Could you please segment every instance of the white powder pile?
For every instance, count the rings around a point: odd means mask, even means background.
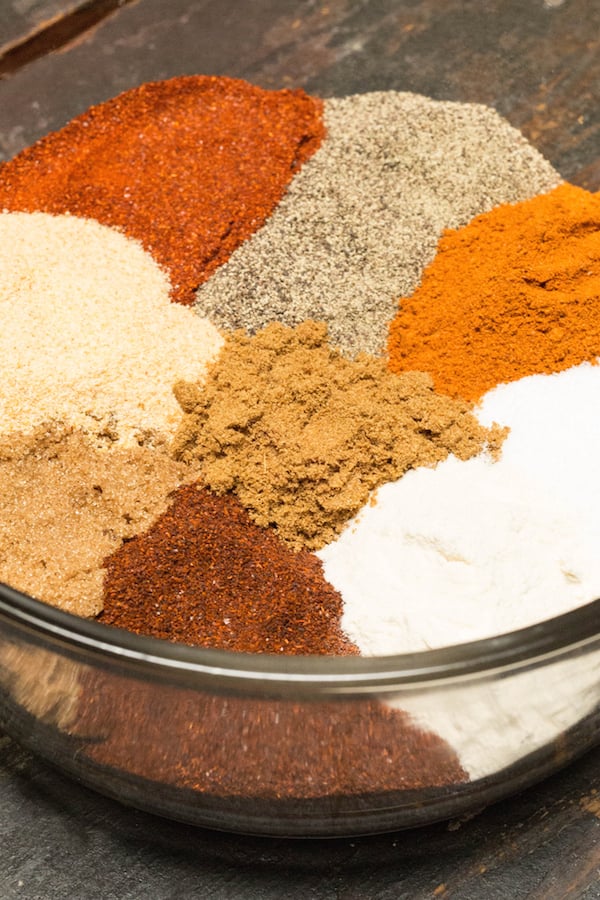
[[[364,654],[384,654],[438,647],[503,633],[546,619],[600,597],[600,555],[596,544],[600,530],[600,425],[596,414],[600,404],[600,366],[585,363],[561,373],[531,376],[490,390],[476,411],[482,424],[499,423],[511,427],[498,463],[482,456],[463,462],[451,457],[433,469],[417,469],[378,490],[375,505],[365,507],[336,541],[320,551],[326,576],[343,595],[345,608],[342,625]],[[445,690],[401,696],[391,703],[411,713],[416,722],[438,733],[453,746],[473,779],[496,771],[553,740],[593,709],[600,699],[600,653],[565,658],[550,666],[490,682],[468,681]]]
[[[225,327],[243,327],[253,332],[275,319],[293,327],[308,318],[327,321],[332,342],[350,356],[361,350],[377,355],[385,349],[389,322],[396,310],[398,298],[410,294],[418,284],[424,267],[432,260],[442,229],[463,225],[473,217],[499,204],[522,200],[555,187],[561,178],[536,150],[495,111],[480,105],[436,101],[414,94],[389,91],[325,100],[324,115],[327,134],[320,148],[294,177],[284,198],[264,226],[232,254],[231,258],[197,291],[197,310]]]
[[[496,421],[509,426],[511,430],[502,450],[502,465],[514,465],[530,483],[555,497],[555,502],[568,504],[575,511],[581,530],[594,537],[597,543],[600,533],[600,365],[585,362],[564,371],[550,375],[532,375],[515,382],[501,385],[487,393],[476,410],[477,418],[484,424]]]
[[[507,676],[481,680],[474,678],[459,681],[444,688],[428,686],[423,692],[405,696],[399,694],[389,705],[409,713],[416,724],[437,734],[448,742],[458,755],[462,766],[473,780],[498,772],[529,754],[557,740],[566,730],[575,725],[596,708],[600,700],[600,654],[598,650],[582,653],[558,654],[555,661],[544,660],[542,666],[534,669],[525,667]]]
[[[418,468],[378,490],[374,505],[365,507],[335,542],[319,551],[327,578],[344,596],[343,627],[366,655],[380,655],[444,646],[503,633],[546,619],[600,597],[600,555],[596,546],[600,527],[600,424],[595,412],[600,406],[600,367],[586,363],[561,373],[531,376],[496,388],[484,397],[476,414],[485,426],[494,422],[511,427],[497,463],[483,455],[464,462],[451,457],[434,468]]]
[[[90,220],[39,213],[1,213],[0,222],[0,433],[29,432],[44,421],[57,420],[79,428],[104,443],[118,442],[122,446],[154,442],[173,434],[181,414],[171,388],[178,379],[200,380],[223,343],[217,328],[188,309],[170,302],[168,278],[142,246],[117,231]]]
[[[600,555],[586,527],[556,494],[531,484],[515,465],[480,456],[464,462],[452,456],[434,468],[419,468],[378,489],[375,505],[365,507],[336,541],[319,551],[327,578],[344,597],[343,629],[365,655],[384,655],[451,645],[503,633],[546,619],[600,596]]]

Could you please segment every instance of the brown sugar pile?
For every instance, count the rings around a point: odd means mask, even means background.
[[[431,372],[436,390],[475,401],[497,384],[515,381],[528,375],[556,373],[600,356],[600,196],[565,183],[548,193],[514,205],[505,205],[481,215],[462,229],[446,232],[439,243],[438,252],[413,295],[402,299],[389,333],[390,370],[398,373],[415,369]]]
[[[47,603],[83,616],[95,616],[102,608],[103,559],[122,542],[147,527],[168,505],[168,494],[190,475],[189,468],[171,459],[164,450],[141,447],[122,449],[98,450],[79,432],[50,425],[29,436],[10,435],[0,439],[0,580]]]
[[[275,527],[277,534],[294,548],[318,549],[333,539],[367,500],[371,490],[384,483],[396,479],[413,466],[434,465],[451,453],[464,460],[480,452],[487,444],[492,451],[499,446],[503,431],[483,428],[472,415],[469,404],[434,393],[429,375],[415,372],[397,376],[388,372],[386,361],[361,354],[352,362],[330,346],[325,324],[308,321],[292,328],[274,322],[251,337],[241,331],[228,338],[204,385],[180,381],[174,389],[185,414],[172,445],[176,458],[201,462],[202,479],[218,494],[233,490],[258,525]]]

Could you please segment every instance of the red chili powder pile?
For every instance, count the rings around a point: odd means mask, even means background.
[[[81,700],[72,731],[87,738],[80,751],[98,763],[155,781],[216,795],[278,799],[352,795],[448,785],[469,780],[455,753],[443,739],[412,724],[407,714],[371,700],[302,703],[204,694],[124,680],[103,671],[91,671],[83,678]],[[340,630],[341,597],[324,579],[320,561],[307,551],[292,552],[273,532],[253,524],[237,499],[229,494],[218,496],[195,484],[179,488],[169,509],[144,533],[130,540],[106,559],[103,622],[143,634],[209,647],[260,653],[350,655],[358,652]]]
[[[358,650],[341,632],[342,597],[324,578],[321,561],[307,551],[293,552],[271,531],[255,525],[234,495],[217,496],[195,484],[179,488],[170,507],[147,531],[126,542],[105,560],[104,609],[99,620],[134,632],[188,644],[257,653],[357,655]]]
[[[566,183],[550,192],[517,204],[501,206],[477,217],[461,230],[447,231],[439,242],[437,254],[412,296],[402,299],[389,333],[389,365],[393,372],[419,370],[431,373],[436,391],[476,401],[490,388],[534,374],[551,374],[600,356],[600,196]]]
[[[174,301],[193,304],[195,290],[245,240],[265,222],[301,164],[313,154],[323,139],[322,102],[298,90],[266,91],[240,80],[222,77],[190,76],[142,85],[91,109],[0,167],[0,209],[29,212],[69,213],[122,229],[126,235],[137,239],[171,275]]]
[[[321,798],[435,787],[469,781],[454,751],[439,736],[414,727],[407,714],[367,699],[299,703],[201,694],[136,682],[104,673],[89,673],[83,687],[86,700],[81,706],[76,731],[92,738],[79,751],[97,762],[150,780],[219,796],[258,798]]]

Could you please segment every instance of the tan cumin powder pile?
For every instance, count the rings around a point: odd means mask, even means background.
[[[41,427],[28,437],[12,435],[0,439],[0,580],[43,601],[79,615],[94,616],[102,609],[103,561],[122,541],[146,529],[168,506],[170,492],[192,475],[189,468],[171,459],[164,450],[145,447],[115,448],[109,451],[96,449],[82,433],[55,427]]]
[[[102,443],[118,442],[129,446],[154,442],[174,432],[181,413],[172,395],[172,383],[179,378],[202,379],[208,362],[218,353],[223,340],[212,323],[169,301],[170,280],[141,245],[117,231],[92,220],[38,213],[1,213],[0,222],[0,434],[29,431],[47,421],[58,420],[80,428]]]
[[[433,465],[451,453],[466,460],[487,445],[496,450],[504,434],[499,428],[485,429],[475,420],[468,403],[434,393],[429,375],[416,372],[395,376],[388,371],[384,360],[361,354],[353,362],[345,358],[328,343],[326,324],[308,321],[293,328],[273,322],[252,337],[240,330],[229,337],[204,386],[182,381],[174,389],[185,415],[172,444],[176,458],[201,461],[202,478],[217,493],[233,490],[258,525],[275,527],[278,535],[294,548],[318,549],[332,540],[366,501],[371,490],[416,466]]]

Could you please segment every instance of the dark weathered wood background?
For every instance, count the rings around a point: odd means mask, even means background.
[[[266,87],[301,86],[324,97],[378,89],[414,90],[438,98],[490,103],[525,133],[565,177],[592,190],[600,189],[600,2],[590,0],[198,0],[3,0],[0,4],[0,157],[5,159],[93,104],[141,82],[180,74],[203,73],[239,76]],[[600,755],[594,751],[541,785],[485,811],[469,821],[443,824],[413,832],[348,840],[293,842],[214,834],[163,821],[121,807],[60,776],[5,737],[0,737],[0,897],[33,900],[126,900],[130,898],[206,898],[210,900],[326,900],[416,900],[439,897],[461,900],[556,900],[564,897],[600,899]]]

